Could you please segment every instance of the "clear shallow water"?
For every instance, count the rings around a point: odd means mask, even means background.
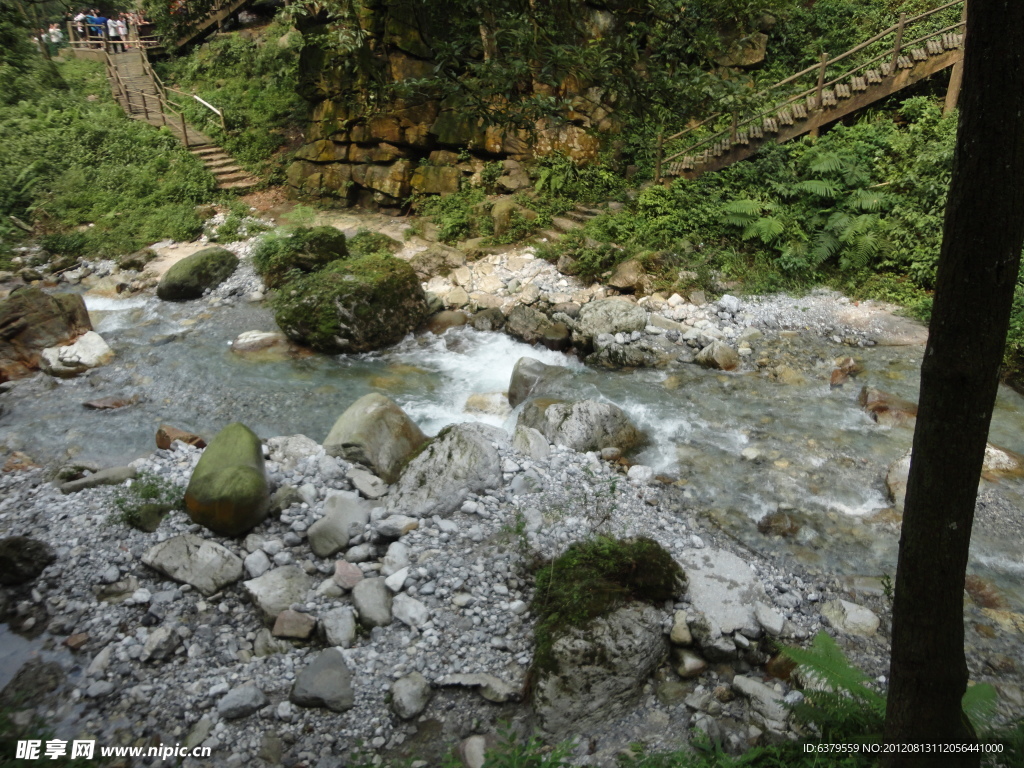
[[[338,416],[355,400],[373,390],[392,396],[429,435],[448,424],[475,419],[509,427],[514,418],[499,408],[487,413],[466,409],[470,396],[493,394],[499,404],[517,360],[526,355],[570,369],[554,394],[574,399],[597,398],[616,402],[650,437],[650,443],[633,459],[673,478],[682,488],[686,506],[706,512],[728,531],[755,549],[850,575],[894,574],[898,533],[884,490],[884,470],[911,446],[911,428],[878,426],[857,406],[861,385],[873,386],[916,401],[920,348],[880,347],[857,350],[806,337],[756,346],[757,354],[790,361],[804,376],[803,383],[781,384],[756,373],[725,374],[687,365],[673,371],[611,372],[586,368],[573,358],[513,341],[504,335],[455,328],[443,336],[410,337],[385,352],[354,356],[313,356],[269,362],[250,361],[233,353],[228,343],[245,330],[277,330],[267,308],[255,304],[207,309],[197,303],[178,305],[138,298],[125,300],[86,297],[95,326],[117,353],[114,363],[67,382],[40,376],[5,396],[6,410],[0,418],[0,444],[46,460],[78,455],[112,465],[152,452],[157,426],[167,423],[209,436],[231,421],[243,421],[263,437],[301,433],[321,442]],[[1019,540],[978,535],[972,567],[998,584],[1018,606],[1024,606],[1024,561]],[[1004,387],[1000,394],[990,440],[996,444],[1024,454],[1024,399]],[[757,521],[776,510],[786,511],[801,527],[792,538],[769,537],[757,531]],[[843,387],[831,390],[828,379],[835,359],[852,353],[865,370]],[[102,397],[140,397],[138,404],[112,411],[87,411],[81,403]],[[1024,505],[1024,485],[1003,479],[999,488],[1018,510]]]

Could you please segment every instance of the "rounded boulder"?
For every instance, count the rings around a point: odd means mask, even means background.
[[[186,491],[185,498],[188,514],[193,521],[217,533],[228,536],[237,536],[248,531],[263,521],[269,511],[269,487],[260,439],[242,423],[232,423],[220,431],[204,451],[192,475]]]
[[[228,250],[221,248],[208,248],[191,255],[173,265],[164,275],[157,287],[157,294],[160,299],[168,301],[183,301],[200,298],[207,289],[215,287],[223,282],[234,272],[239,262],[238,258]]]
[[[348,260],[336,260],[320,271],[291,280],[282,287],[274,303],[275,319],[283,331],[293,340],[328,354],[368,352],[393,344],[418,327],[427,315],[426,298],[416,273],[405,261],[389,255],[378,253]]]

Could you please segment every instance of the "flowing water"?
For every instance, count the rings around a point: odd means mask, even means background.
[[[509,427],[515,416],[502,411],[498,394],[480,404],[471,396],[504,392],[516,360],[527,355],[570,370],[555,393],[576,399],[601,397],[620,405],[650,437],[650,444],[632,459],[651,466],[680,486],[686,505],[707,512],[726,530],[756,549],[855,578],[894,574],[898,531],[882,482],[887,466],[911,447],[912,428],[876,424],[856,403],[861,385],[870,385],[916,401],[920,347],[873,347],[854,352],[864,371],[844,387],[831,389],[828,378],[834,358],[850,355],[850,349],[810,335],[760,345],[756,351],[792,361],[804,380],[783,385],[756,373],[724,374],[690,365],[673,371],[612,372],[590,369],[566,355],[523,345],[502,334],[455,328],[442,336],[411,337],[385,352],[355,356],[316,356],[256,362],[233,353],[229,342],[245,330],[277,330],[266,306],[247,304],[213,307],[159,302],[151,298],[114,299],[86,296],[95,327],[117,353],[115,362],[70,381],[38,377],[14,387],[0,421],[0,444],[48,461],[74,456],[113,465],[152,452],[154,431],[162,422],[209,436],[231,421],[243,421],[263,437],[300,433],[322,442],[337,416],[359,397],[374,390],[392,396],[429,435],[456,421],[478,420]],[[1024,605],[1024,569],[1020,541],[978,531],[971,568],[997,584],[1019,611]],[[1024,454],[1024,400],[1005,387],[1001,389],[990,441]],[[757,521],[776,511],[786,512],[800,527],[792,536],[768,536],[757,531]],[[1024,483],[1004,478],[997,489],[1014,513],[1024,505]],[[82,402],[106,397],[139,397],[133,406],[107,411],[86,410]]]

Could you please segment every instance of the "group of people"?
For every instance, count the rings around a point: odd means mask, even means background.
[[[111,52],[123,52],[130,46],[133,39],[138,40],[138,28],[146,22],[137,13],[126,13],[108,17],[102,16],[99,10],[93,9],[87,12],[81,11],[73,17],[74,29],[77,39],[86,40],[98,47],[102,47],[109,42]]]

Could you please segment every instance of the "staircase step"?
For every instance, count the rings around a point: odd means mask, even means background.
[[[206,166],[209,171],[219,178],[219,177],[240,172],[245,172],[244,168],[241,167],[236,164],[236,165],[213,167],[208,165]]]
[[[552,217],[552,225],[557,229],[563,232],[568,232],[581,226],[580,223],[568,218],[562,217]]]
[[[251,177],[250,179],[241,181],[231,182],[220,184],[217,185],[219,189],[228,190],[239,190],[251,188],[259,184],[259,180]]]
[[[235,165],[236,161],[232,158],[228,156],[219,157],[214,155],[206,155],[201,158],[206,167],[212,169],[216,168],[220,169]]]
[[[249,174],[242,170],[222,174],[220,173],[214,173],[214,175],[220,183],[224,182],[239,181],[250,178]]]

